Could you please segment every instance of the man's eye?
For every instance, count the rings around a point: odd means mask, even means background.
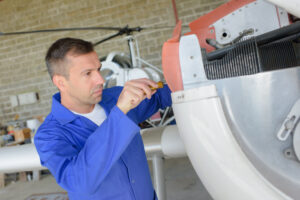
[[[92,73],[90,72],[86,72],[85,76],[86,75],[88,76]]]
[[[101,68],[100,66],[97,70],[100,72]]]

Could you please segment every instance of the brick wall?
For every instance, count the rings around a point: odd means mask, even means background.
[[[55,28],[97,26],[124,26],[128,24],[130,27],[141,26],[174,26],[175,22],[171,0],[83,0],[79,1],[67,0],[5,0],[0,2],[0,32],[8,32]],[[45,115],[50,111],[52,94],[58,90],[53,86],[47,73],[44,61],[45,52],[52,42],[62,37],[77,37],[94,42],[98,41],[116,32],[110,31],[77,31],[72,32],[42,33],[0,37],[0,123],[3,124],[14,119],[15,114],[19,114],[20,119],[26,119],[40,115]],[[148,29],[134,35],[138,38],[142,58],[156,66],[161,67],[161,50],[163,43],[171,36],[172,28],[167,29]],[[226,0],[176,0],[179,18],[183,20],[183,24],[185,25],[207,12],[226,2]],[[104,56],[111,51],[119,51],[128,52],[127,45],[122,36],[97,46],[96,50],[100,57]],[[10,103],[9,96],[33,91],[38,92],[40,99],[36,104],[12,107]],[[182,32],[187,32],[189,28],[184,28]]]

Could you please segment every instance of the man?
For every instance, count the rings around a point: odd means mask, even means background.
[[[101,64],[90,42],[72,38],[64,38],[55,42],[49,49],[46,56],[47,67],[52,80],[60,92],[53,96],[52,110],[38,130],[34,141],[41,160],[42,165],[46,166],[54,176],[58,184],[66,190],[71,200],[111,200],[115,199],[130,200],[152,200],[157,198],[153,188],[142,141],[137,124],[148,118],[159,109],[171,105],[170,92],[168,86],[153,92],[149,87],[157,87],[156,83],[147,79],[140,79],[127,82],[124,87],[116,87],[103,90],[104,81],[100,74]]]

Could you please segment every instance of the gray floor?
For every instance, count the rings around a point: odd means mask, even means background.
[[[195,172],[188,158],[182,158],[176,159],[165,160],[165,174],[166,186],[167,200],[212,200],[212,199],[204,187],[202,183]]]
[[[165,173],[167,200],[212,200],[212,199],[203,186],[201,182],[197,176],[188,159],[189,158],[182,158],[178,159],[170,159],[166,160],[164,165],[165,169]],[[34,194],[49,193],[59,192],[63,192],[63,189],[58,186],[55,181],[51,175],[44,175],[40,181],[36,181],[22,182],[18,181],[16,182],[12,182],[4,188],[0,190],[0,200],[23,200],[30,196]]]
[[[43,176],[41,180],[39,181],[33,181],[23,182],[19,181],[15,182],[11,182],[9,185],[2,189],[0,189],[0,199],[3,200],[24,200],[28,197],[34,194],[54,193],[59,192],[65,192],[62,188],[57,185],[54,179],[51,175],[46,175],[48,176]]]

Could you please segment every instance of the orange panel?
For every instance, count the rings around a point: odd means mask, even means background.
[[[183,90],[183,83],[181,73],[179,57],[179,43],[181,32],[181,26],[182,22],[180,21],[179,21],[174,29],[173,33],[173,37],[166,42],[164,43],[162,51],[162,67],[165,79],[168,85],[172,92]]]

